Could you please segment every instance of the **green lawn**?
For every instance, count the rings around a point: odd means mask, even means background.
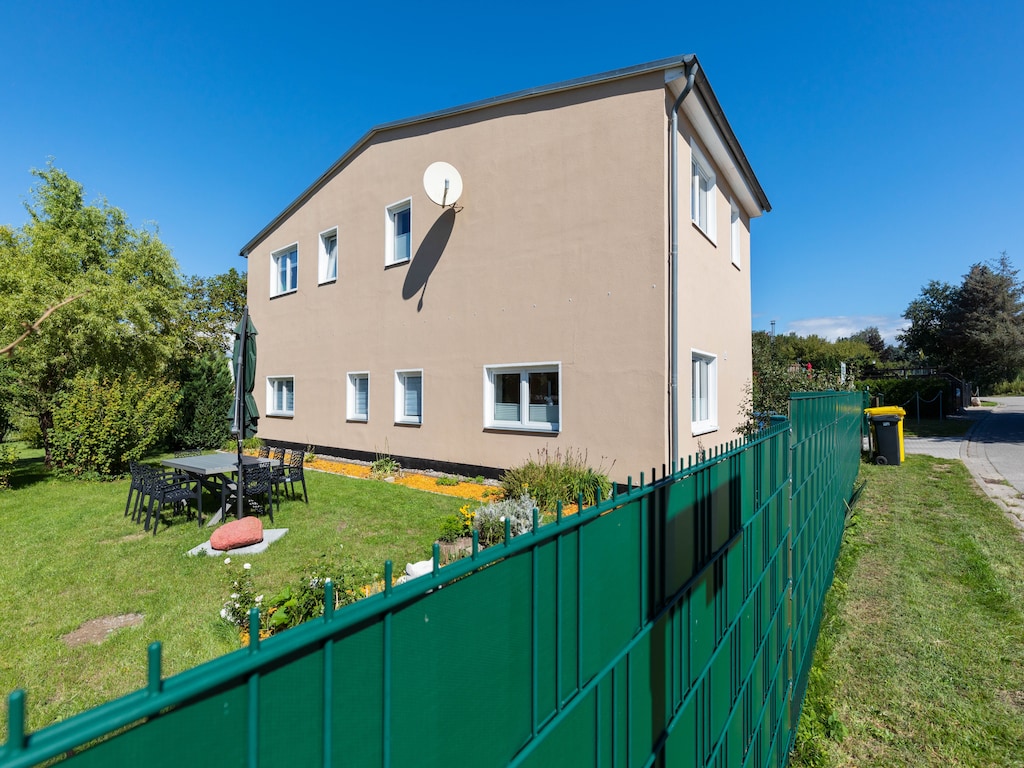
[[[862,465],[861,478],[868,481],[843,545],[835,586],[831,589],[801,729],[801,744],[792,766],[1024,766],[1024,545],[1020,533],[993,503],[979,492],[962,463],[911,455],[901,467]]]
[[[208,539],[210,530],[176,517],[155,536],[123,516],[128,480],[107,483],[61,480],[45,472],[38,452],[19,461],[9,490],[0,491],[0,607],[0,695],[6,712],[6,695],[16,687],[27,690],[29,729],[34,730],[146,685],[146,648],[153,640],[163,641],[163,675],[172,675],[239,648],[238,633],[219,617],[236,563],[226,566],[219,557],[186,557],[185,552]],[[362,563],[382,574],[385,559],[394,561],[396,574],[409,562],[428,558],[444,517],[455,513],[465,500],[426,493],[382,482],[307,471],[309,503],[287,500],[275,514],[274,527],[290,529],[288,534],[263,554],[247,556],[257,589],[270,595],[299,577],[307,564],[324,554],[336,561]],[[144,614],[142,625],[120,629],[102,644],[69,649],[60,638],[90,619],[129,613]],[[6,739],[6,713],[0,725],[0,740]]]

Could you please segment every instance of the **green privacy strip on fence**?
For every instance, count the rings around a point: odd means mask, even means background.
[[[785,765],[800,703],[796,694],[807,663],[841,531],[843,502],[849,497],[859,458],[860,413],[846,393],[793,399],[792,441],[789,422],[712,452],[711,458],[591,508],[312,622],[166,680],[160,680],[158,655],[149,687],[26,737],[18,724],[20,693],[10,698],[10,738],[0,752],[2,766],[31,765],[108,734],[115,734],[69,758],[77,767],[145,761],[152,768],[212,759],[223,765],[441,766],[450,764],[545,766],[549,764],[747,766]]]

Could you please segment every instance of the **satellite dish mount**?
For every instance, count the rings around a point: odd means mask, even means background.
[[[461,176],[455,167],[446,162],[437,161],[429,165],[424,173],[423,180],[424,189],[430,200],[443,208],[451,207],[457,211],[462,209],[454,207],[463,190],[463,184]]]

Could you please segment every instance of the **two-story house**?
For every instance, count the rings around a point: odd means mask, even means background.
[[[240,250],[248,260],[248,302],[259,333],[256,398],[264,407],[258,433],[266,440],[365,460],[386,452],[411,467],[432,465],[455,472],[495,471],[523,462],[540,448],[581,450],[619,481],[734,438],[745,389],[751,378],[750,221],[771,207],[695,57],[683,56],[524,91],[373,128]],[[437,162],[426,181],[458,198],[432,202],[424,185],[425,171]]]

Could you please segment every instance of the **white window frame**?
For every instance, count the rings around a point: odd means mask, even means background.
[[[695,141],[691,138],[691,219],[694,225],[716,244],[717,234],[717,190],[716,177],[713,167],[700,150]],[[702,194],[701,187],[701,180],[705,181],[706,192]],[[702,200],[704,204],[703,216],[704,222],[703,227],[701,222],[702,214]]]
[[[411,197],[387,206],[385,212],[385,266],[410,262],[412,257],[411,212]],[[398,235],[396,233],[396,221],[398,214],[405,211],[409,211],[408,254],[400,257],[396,252],[396,243]]]
[[[718,356],[713,354],[699,350],[691,349],[691,428],[694,436],[718,430],[717,408],[718,404],[717,370]],[[705,377],[699,375],[698,365],[707,366],[706,383],[707,392],[703,392],[701,385]],[[698,412],[698,402],[701,397],[706,397],[707,403],[707,412],[706,416]]]
[[[297,242],[272,252],[270,261],[271,279],[270,283],[272,297],[296,292],[297,288],[299,247]],[[288,270],[288,279],[294,275],[295,284],[291,285],[281,283],[281,259],[294,254],[295,265],[294,270]]]
[[[370,406],[369,372],[365,371],[349,372],[347,375],[347,420],[364,422],[368,421]],[[366,380],[366,412],[361,414],[357,412],[357,397],[356,384],[357,380]]]
[[[563,380],[560,361],[532,363],[487,365],[483,369],[484,403],[484,425],[486,429],[556,433],[561,431],[563,418],[561,409]],[[557,407],[557,420],[534,421],[530,417],[530,408],[529,377],[530,373],[556,373],[558,378]],[[498,419],[495,414],[495,378],[497,374],[519,374],[520,380],[519,420]]]
[[[732,264],[738,269],[742,269],[741,248],[741,237],[742,223],[739,209],[734,200],[730,200],[730,243]]]
[[[395,370],[395,423],[419,425],[423,423],[424,403],[424,385],[422,369]],[[420,382],[419,397],[419,415],[405,415],[407,379],[411,377],[418,377]]]
[[[289,417],[294,417],[294,397],[295,393],[294,384],[294,376],[267,376],[267,407],[266,411],[268,416]],[[286,383],[290,383],[292,408],[288,410],[286,401],[280,409],[278,406],[280,394],[279,391],[281,385]]]
[[[334,227],[320,233],[318,240],[318,284],[322,285],[337,281],[338,273],[339,247],[338,228]],[[333,275],[330,270],[328,243],[333,237],[335,247],[334,252]]]

